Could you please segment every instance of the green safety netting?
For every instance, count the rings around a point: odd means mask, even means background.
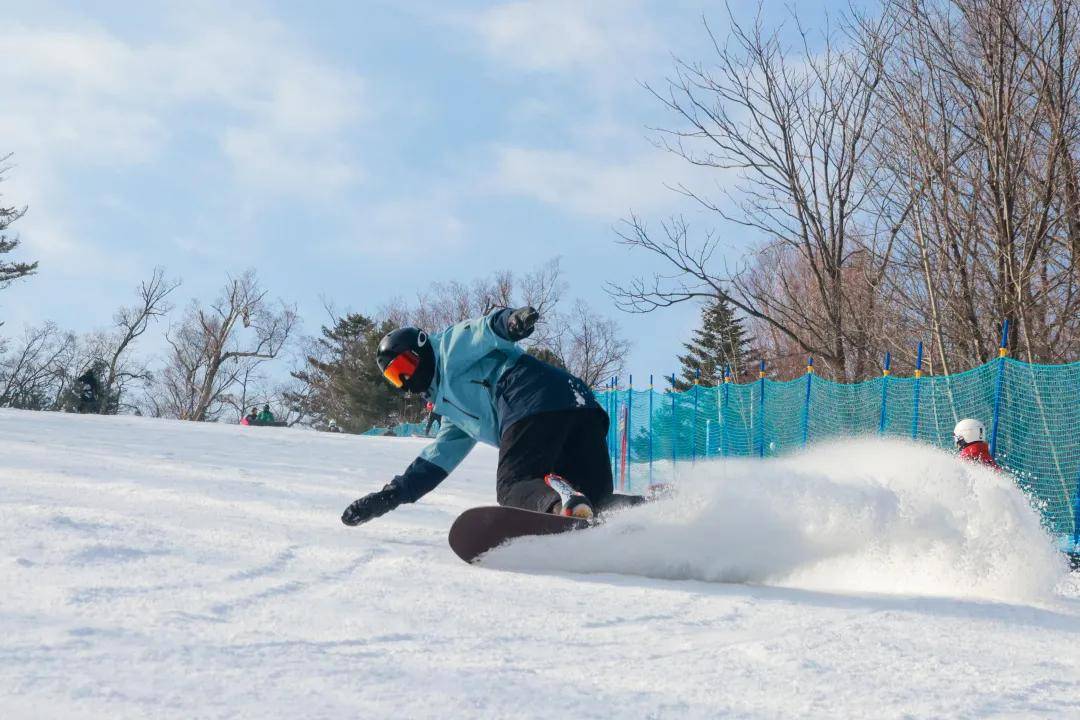
[[[781,382],[766,379],[744,384],[727,383],[714,387],[696,386],[685,392],[621,389],[597,392],[597,398],[613,419],[608,440],[615,476],[631,488],[649,480],[643,465],[673,461],[677,463],[729,456],[777,456],[823,440],[879,434],[912,439],[951,448],[953,427],[960,418],[975,417],[986,422],[996,461],[1012,474],[1042,512],[1048,530],[1080,546],[1080,363],[1053,366],[1029,364],[1005,357],[966,372],[948,376],[899,377],[887,376],[855,384],[835,383],[810,373],[796,380]]]

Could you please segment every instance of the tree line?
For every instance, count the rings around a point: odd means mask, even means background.
[[[170,300],[182,282],[168,278],[164,268],[158,268],[136,288],[136,301],[115,311],[109,328],[79,335],[47,322],[0,341],[0,407],[105,414],[129,413],[196,421],[241,417],[248,403],[271,401],[275,392],[268,387],[262,364],[278,357],[290,339],[297,322],[295,310],[280,300],[271,300],[253,271],[228,277],[218,297],[210,304],[192,300],[165,331],[165,355],[154,364],[138,351],[140,342],[151,326],[167,317],[174,309]]]
[[[658,142],[690,163],[716,171],[719,193],[682,185],[675,188],[724,224],[697,230],[682,216],[656,223],[632,214],[621,226],[620,241],[654,259],[656,273],[609,286],[623,309],[647,313],[693,299],[729,303],[748,323],[756,350],[780,377],[803,373],[807,355],[826,376],[850,382],[879,374],[885,351],[911,366],[917,342],[925,340],[930,371],[954,374],[993,358],[1000,325],[1008,319],[1012,354],[1030,362],[1058,363],[1080,358],[1080,0],[882,0],[874,8],[850,11],[840,22],[816,33],[804,28],[796,14],[779,24],[759,15],[749,25],[731,19],[731,34],[720,38],[705,24],[714,50],[707,60],[678,59],[666,85],[648,88],[671,114],[672,126],[659,130]],[[735,262],[729,240],[752,248]]]
[[[720,382],[726,365],[738,380],[754,376],[746,357],[767,359],[773,377],[803,373],[808,355],[823,376],[850,382],[878,375],[887,350],[900,368],[913,365],[916,344],[926,341],[928,372],[955,374],[993,358],[1001,321],[1009,320],[1011,353],[1030,362],[1058,363],[1080,358],[1080,0],[880,0],[876,5],[853,10],[821,32],[806,29],[795,13],[780,23],[759,13],[751,23],[738,23],[729,11],[730,31],[721,38],[706,24],[711,57],[677,59],[666,84],[646,87],[673,119],[656,137],[665,149],[717,174],[717,192],[683,185],[674,188],[718,220],[716,227],[694,228],[684,216],[655,221],[631,214],[619,227],[619,241],[650,258],[654,273],[608,286],[622,310],[651,313],[684,301],[704,302],[702,330],[689,342],[675,386]],[[6,340],[0,351],[0,405],[57,409],[79,406],[75,383],[89,373],[100,386],[98,411],[127,411],[207,421],[241,412],[249,402],[270,400],[294,422],[336,422],[346,429],[421,418],[423,402],[391,393],[368,361],[384,331],[398,324],[437,328],[501,305],[533,304],[545,319],[528,350],[597,384],[620,372],[628,345],[615,323],[567,295],[557,261],[535,270],[432,285],[414,299],[399,299],[370,315],[332,310],[317,337],[300,337],[295,308],[269,296],[252,272],[230,278],[212,303],[191,302],[168,328],[166,359],[152,370],[132,352],[147,327],[165,318],[177,284],[158,271],[138,288],[138,301],[117,313],[109,330],[78,337],[47,324]],[[26,209],[0,206],[0,259],[17,249],[19,240],[4,234]],[[298,354],[289,381],[272,386],[265,368],[286,351]],[[37,272],[37,263],[0,261],[0,287]]]
[[[593,386],[621,372],[630,345],[614,321],[599,314],[580,299],[569,299],[558,258],[524,274],[504,270],[469,282],[456,281],[431,284],[414,298],[392,298],[374,317],[352,312],[340,313],[328,307],[329,324],[322,327],[319,335],[304,342],[304,365],[291,373],[296,385],[287,394],[290,405],[317,427],[333,422],[344,431],[361,432],[375,426],[421,421],[426,414],[424,398],[398,394],[382,377],[373,361],[380,339],[393,328],[410,325],[426,329],[440,329],[466,319],[487,314],[495,308],[529,305],[539,309],[540,317],[535,334],[523,343],[527,351],[543,360],[567,369]]]
[[[629,344],[614,321],[598,314],[583,301],[566,299],[567,288],[558,259],[526,273],[500,272],[468,282],[435,283],[412,299],[395,298],[371,316],[326,306],[327,321],[316,337],[302,336],[296,306],[272,295],[253,270],[228,276],[215,297],[207,303],[194,298],[177,313],[173,302],[182,283],[159,267],[135,289],[134,302],[117,310],[106,328],[82,334],[65,331],[51,321],[10,336],[0,334],[0,407],[102,414],[130,413],[192,421],[238,421],[251,406],[268,404],[279,421],[325,427],[332,423],[346,432],[363,432],[373,427],[423,419],[425,400],[396,393],[381,376],[374,361],[379,340],[393,328],[411,324],[433,332],[500,307],[532,305],[541,311],[537,332],[525,343],[528,351],[547,361],[567,368],[593,385],[620,372]],[[0,257],[18,249],[19,238],[4,232],[26,212],[26,208],[0,207]],[[38,272],[37,262],[0,262],[0,289]],[[145,335],[159,322],[164,327],[164,350],[146,354]],[[292,362],[286,379],[279,365]]]

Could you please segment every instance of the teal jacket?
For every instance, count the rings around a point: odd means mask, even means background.
[[[497,447],[504,429],[518,420],[538,413],[573,408],[600,408],[585,382],[562,370],[542,362],[527,354],[513,341],[507,323],[511,310],[500,309],[480,318],[464,321],[430,337],[436,364],[436,373],[426,396],[434,406],[433,411],[442,417],[441,430],[404,473],[392,481],[406,502],[412,502],[431,490],[459,465],[478,441]]]
[[[450,473],[479,441],[498,446],[499,428],[495,390],[501,378],[525,353],[518,345],[495,330],[494,322],[502,319],[503,309],[483,317],[459,323],[430,338],[436,359],[436,375],[427,395],[443,422],[433,442],[419,456]]]

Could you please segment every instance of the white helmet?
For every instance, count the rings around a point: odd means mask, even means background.
[[[967,418],[959,421],[954,428],[954,440],[958,448],[962,449],[972,443],[986,440],[986,429],[984,423],[976,419]]]

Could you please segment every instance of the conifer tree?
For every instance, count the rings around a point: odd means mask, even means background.
[[[342,431],[357,433],[366,431],[375,426],[391,425],[408,420],[419,421],[422,416],[423,400],[417,396],[406,396],[392,388],[379,371],[375,359],[378,346],[383,336],[395,327],[389,322],[379,322],[358,313],[348,313],[337,318],[334,327],[323,327],[306,360],[305,367],[292,372],[292,376],[304,384],[306,392],[289,394],[288,400],[296,405],[318,425],[324,426],[332,419]]]
[[[0,256],[9,253],[18,247],[19,241],[17,237],[5,235],[4,231],[25,214],[26,208],[8,207],[0,206]],[[16,279],[33,274],[36,270],[38,262],[6,262],[0,259],[0,290]],[[10,156],[0,157],[0,181],[6,168],[1,164],[9,160]]]
[[[692,341],[684,344],[687,353],[679,356],[683,376],[675,382],[675,388],[681,391],[692,387],[700,374],[700,383],[709,387],[722,383],[724,368],[728,367],[734,377],[739,378],[744,372],[749,343],[741,318],[737,317],[731,305],[723,298],[717,298],[703,308],[701,327],[695,331]]]

